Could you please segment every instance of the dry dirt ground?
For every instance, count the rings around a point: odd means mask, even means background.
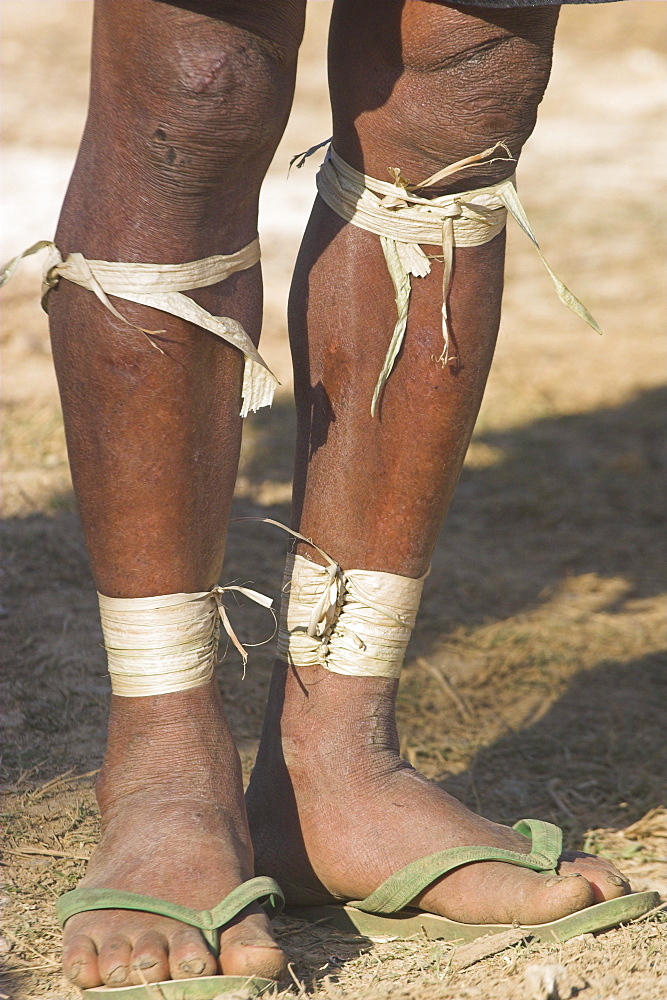
[[[664,889],[665,801],[663,598],[665,587],[660,548],[665,537],[659,486],[662,452],[664,196],[664,3],[635,2],[564,10],[551,87],[520,169],[521,194],[552,266],[586,302],[606,332],[601,340],[559,306],[534,251],[511,226],[507,292],[497,360],[456,499],[436,553],[399,694],[404,755],[443,786],[498,822],[536,815],[563,825],[568,845],[604,853],[627,871],[637,889]],[[78,881],[97,833],[92,775],[102,759],[108,690],[95,599],[72,495],[44,316],[37,305],[37,266],[27,266],[2,294],[4,371],[4,576],[5,672],[1,691],[6,875],[3,908],[4,998],[68,998],[78,994],[60,978],[54,899]],[[656,1000],[663,997],[660,913],[625,928],[552,947],[522,944],[455,973],[449,945],[418,941],[377,943],[282,919],[277,930],[294,963],[289,995],[391,1000],[532,1000],[526,967],[559,961],[568,969],[571,993],[587,1000]],[[5,0],[0,6],[3,22],[3,257],[51,234],[85,114],[90,6],[87,0]],[[312,1],[293,117],[268,179],[261,209],[267,295],[263,352],[285,384],[274,407],[248,419],[235,513],[288,519],[293,415],[284,313],[289,273],[313,191],[313,165],[285,179],[288,157],[329,134],[323,55],[329,4]],[[236,656],[230,654],[218,673],[247,773],[255,753],[270,667],[270,647],[258,647],[244,682]],[[281,576],[284,539],[264,526],[232,525],[224,580],[247,580],[275,595]],[[237,612],[242,635],[261,638],[267,622],[244,607]]]

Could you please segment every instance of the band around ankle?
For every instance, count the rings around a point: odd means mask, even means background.
[[[113,694],[126,697],[137,697],[163,694],[186,690],[206,684],[212,677],[217,657],[220,623],[246,663],[247,654],[233,630],[222,601],[223,592],[237,591],[259,604],[271,608],[272,600],[248,588],[235,586],[217,587],[207,592],[183,593],[131,599],[113,598],[98,594],[102,627]]]
[[[335,564],[325,568],[299,555],[288,555],[286,564],[279,624],[277,656],[296,667],[321,666],[332,672],[352,676],[377,676],[395,678],[399,676],[405,652],[415,621],[425,577],[414,579],[388,573],[360,570],[343,571]]]

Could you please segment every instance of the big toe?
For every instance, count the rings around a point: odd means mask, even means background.
[[[595,902],[595,894],[592,886],[583,875],[575,872],[564,874],[525,872],[529,878],[524,879],[523,891],[518,895],[514,909],[513,919],[522,924],[535,924],[551,922],[583,909]]]
[[[422,898],[426,908],[464,923],[496,924],[503,923],[538,924],[553,921],[594,903],[593,888],[581,874],[558,875],[553,872],[537,872],[501,862],[483,862],[468,865],[451,873],[438,883],[434,884]]]
[[[286,957],[273,938],[268,917],[261,912],[251,912],[225,929],[220,937],[220,964],[224,974],[239,976],[258,976],[278,980],[283,976],[286,968]]]

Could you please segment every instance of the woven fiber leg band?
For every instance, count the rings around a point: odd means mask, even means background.
[[[235,635],[222,602],[222,594],[227,591],[238,591],[263,606],[270,607],[272,600],[248,588],[232,586],[191,594],[175,594],[133,599],[117,599],[98,594],[102,627],[113,694],[127,697],[136,697],[164,694],[201,686],[211,679],[216,661],[220,626],[221,622],[246,663],[247,653]]]
[[[230,317],[213,316],[182,292],[215,284],[237,272],[251,267],[260,260],[259,239],[232,254],[215,256],[181,264],[158,265],[147,263],[129,263],[88,260],[80,253],[70,253],[64,261],[54,242],[40,241],[10,261],[0,272],[0,287],[12,276],[22,259],[44,249],[48,250],[42,285],[42,304],[46,312],[48,292],[63,278],[93,292],[108,310],[124,323],[146,335],[156,350],[162,351],[151,336],[165,331],[150,331],[131,323],[114,306],[108,296],[113,296],[163,311],[203,328],[240,350],[245,357],[241,417],[272,402],[277,380],[268,368],[241,324]]]
[[[352,676],[377,676],[395,678],[399,676],[405,652],[415,621],[425,577],[414,579],[388,573],[359,570],[344,571],[334,562],[326,569],[296,554],[287,557],[279,624],[277,654],[281,660],[298,667],[321,666],[332,672]]]
[[[395,292],[397,319],[383,366],[371,401],[371,414],[375,417],[383,388],[391,372],[405,336],[411,290],[411,277],[423,277],[430,273],[431,263],[421,245],[442,247],[443,276],[442,295],[442,330],[444,345],[439,361],[443,364],[458,362],[450,352],[448,297],[454,265],[454,247],[480,246],[495,238],[505,227],[508,211],[534,245],[551,279],[560,300],[600,334],[599,326],[586,308],[559,279],[546,262],[517,194],[514,177],[490,186],[456,194],[427,198],[418,193],[477,163],[513,159],[505,144],[500,142],[491,148],[445,168],[418,184],[411,184],[396,167],[389,168],[391,183],[362,174],[343,161],[331,144],[317,176],[318,193],[326,204],[344,220],[379,236]],[[312,147],[304,157],[319,147]]]

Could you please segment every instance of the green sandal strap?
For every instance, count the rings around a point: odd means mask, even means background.
[[[218,952],[218,931],[229,923],[246,907],[252,903],[259,902],[270,918],[281,911],[285,901],[279,885],[271,878],[262,876],[248,880],[233,890],[218,904],[210,910],[198,911],[185,906],[158,898],[116,889],[80,887],[64,894],[56,902],[56,913],[62,927],[70,917],[78,913],[95,910],[126,910],[141,911],[171,918],[199,929],[216,957]]]
[[[542,858],[545,863],[543,871],[555,869],[562,852],[562,846],[563,836],[561,828],[548,822],[534,819],[523,819],[513,825],[513,829],[531,840],[531,857],[535,859]]]
[[[531,839],[531,851],[527,854],[501,849],[485,847],[461,847],[444,850],[414,861],[391,876],[363,900],[347,904],[368,913],[393,913],[401,910],[436,879],[461,866],[477,861],[500,861],[538,871],[550,871],[555,869],[561,852],[562,840],[562,831],[554,825],[543,821],[528,819],[515,824],[514,829]]]

